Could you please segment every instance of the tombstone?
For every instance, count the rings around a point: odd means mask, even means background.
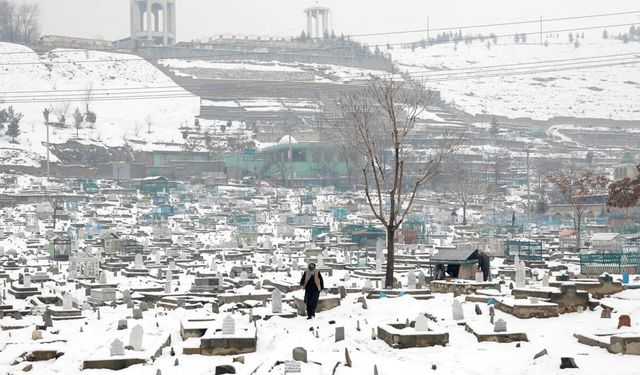
[[[128,328],[128,323],[126,319],[122,319],[118,321],[117,326],[117,330],[124,330]]]
[[[371,290],[373,289],[371,280],[370,279],[366,279],[364,285],[364,289],[367,290]]]
[[[475,313],[478,315],[482,315],[482,311],[479,305],[477,303],[475,306]]]
[[[484,276],[482,272],[475,272],[475,282],[482,283],[480,282],[484,282]]]
[[[529,300],[531,304],[539,304],[539,302],[540,302],[538,297],[529,297]]]
[[[143,302],[140,303],[139,307],[142,313],[143,312],[148,311],[149,307],[149,305],[148,303],[143,301]]]
[[[132,302],[131,294],[128,288],[123,291],[123,302],[127,304],[131,302]]]
[[[161,256],[159,252],[158,251],[154,251],[154,262],[156,266],[159,266],[161,263]]]
[[[375,258],[376,266],[376,272],[378,273],[382,272],[382,265],[384,254],[383,245],[384,247],[383,241],[380,237],[376,242],[376,260]]]
[[[516,265],[516,288],[524,288],[526,285],[526,268],[524,262],[519,261]]]
[[[31,278],[30,274],[25,274],[23,278],[23,287],[26,288],[31,288]]]
[[[416,317],[415,322],[415,330],[419,332],[427,332],[428,330],[428,318],[422,314],[420,314]]]
[[[562,357],[561,360],[560,369],[573,368],[578,368],[577,364],[576,364],[574,359],[569,357]]]
[[[183,297],[177,297],[176,300],[176,306],[179,308],[184,308],[186,304],[185,298]]]
[[[271,295],[272,301],[272,313],[277,314],[283,313],[282,312],[282,294],[280,290],[276,288],[272,293],[272,297]]]
[[[606,318],[610,319],[611,317],[611,309],[607,308],[604,308],[601,313],[601,318]]]
[[[618,325],[618,329],[620,329],[622,327],[631,327],[631,320],[629,315],[620,315]]]
[[[489,311],[490,319],[490,323],[493,324],[494,324],[495,313],[495,309],[494,306],[490,306]]]
[[[124,351],[123,342],[118,339],[116,339],[111,343],[110,348],[110,355],[113,356],[122,356],[125,354]]]
[[[277,270],[281,270],[284,269],[284,262],[282,257],[280,257],[279,259],[278,257],[277,266]]]
[[[349,282],[350,280],[350,273],[346,273],[344,277],[344,282]]]
[[[63,310],[72,310],[73,308],[73,299],[70,293],[68,292],[64,294],[63,299]]]
[[[18,311],[14,311],[12,315],[12,318],[16,320],[21,320],[23,319],[22,314]]]
[[[415,274],[413,270],[410,270],[407,275],[408,279],[408,288],[411,289],[416,289],[416,279]]]
[[[51,312],[47,309],[43,314],[44,325],[48,328],[53,327],[52,317],[51,316]]]
[[[101,284],[106,284],[107,282],[107,278],[106,271],[102,271],[101,273],[100,271],[99,282]]]
[[[319,254],[317,257],[318,267],[319,268],[323,267],[324,265],[324,259],[323,255]]]
[[[33,332],[32,330],[32,334],[31,336],[32,340],[39,340],[43,339],[42,331],[38,330],[34,330]]]
[[[249,276],[247,272],[246,271],[242,271],[240,274],[240,279],[244,280],[249,279]]]
[[[231,315],[227,315],[223,320],[222,329],[222,334],[225,335],[231,335],[235,334],[235,322],[232,316]]]
[[[453,319],[457,321],[459,320],[463,320],[464,318],[464,314],[461,303],[458,299],[454,299],[453,303],[452,304],[452,313]]]
[[[142,256],[141,254],[136,254],[134,258],[134,269],[143,269],[144,267]]]
[[[549,287],[549,274],[546,272],[545,272],[542,279],[542,286],[545,287]]]
[[[295,271],[299,269],[298,259],[297,261],[297,259],[293,259],[291,268]]]
[[[339,285],[338,290],[340,297],[340,299],[342,299],[346,298],[347,292],[345,287],[344,286],[340,286]]]
[[[307,350],[301,347],[298,347],[293,349],[293,360],[305,363],[307,363]]]
[[[133,319],[141,319],[143,318],[142,311],[140,309],[134,308],[132,313],[133,317]]]
[[[426,281],[426,277],[423,271],[419,271],[418,274],[418,283],[421,287],[425,287],[427,283]]]
[[[344,327],[336,327],[335,330],[335,342],[337,342],[341,341],[345,339],[345,334]]]
[[[130,336],[129,345],[129,346],[133,347],[134,352],[135,351],[141,351],[142,349],[143,329],[141,325],[137,325],[132,328]]]
[[[494,327],[494,332],[498,333],[507,331],[507,327],[506,323],[503,319],[499,319],[495,322]]]

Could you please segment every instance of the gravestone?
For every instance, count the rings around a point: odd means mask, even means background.
[[[115,339],[110,345],[110,355],[113,356],[122,356],[126,353],[124,353],[124,348],[123,343],[119,339]]]
[[[452,313],[453,319],[457,321],[459,320],[463,320],[464,318],[464,314],[461,303],[458,299],[454,299],[452,305]]]
[[[291,267],[294,271],[298,270],[299,268],[298,260],[297,259],[293,259]]]
[[[68,291],[63,297],[63,310],[72,310],[73,308],[73,299],[70,293]]]
[[[507,327],[506,323],[503,319],[499,319],[495,322],[494,327],[494,332],[498,333],[507,331]]]
[[[490,319],[490,323],[493,324],[494,324],[495,313],[495,309],[494,306],[490,306],[489,311]]]
[[[524,288],[526,285],[526,270],[524,262],[519,261],[516,265],[516,288]]]
[[[478,315],[482,315],[482,311],[479,305],[477,303],[475,306],[475,313]]]
[[[47,309],[43,314],[44,325],[48,328],[53,327],[52,317],[51,316],[51,312]]]
[[[227,315],[223,320],[222,329],[222,334],[225,335],[231,335],[235,334],[235,322],[232,316],[231,315]]]
[[[31,278],[30,274],[25,274],[23,278],[23,286],[26,288],[30,288],[31,286]]]
[[[124,330],[128,328],[128,323],[126,319],[122,319],[118,321],[117,326],[117,330]]]
[[[129,345],[129,346],[133,347],[134,352],[135,351],[141,351],[142,349],[143,329],[141,325],[137,325],[132,328],[130,336]]]
[[[307,350],[301,347],[298,347],[293,349],[293,360],[295,361],[299,361],[305,363],[307,363]]]
[[[106,284],[107,282],[107,278],[106,271],[102,271],[101,273],[100,271],[99,282],[101,284]]]
[[[408,276],[408,288],[411,289],[416,289],[416,279],[415,274],[413,270],[410,270],[408,273],[407,278]]]
[[[345,334],[344,327],[336,327],[335,330],[335,342],[337,342],[341,341],[345,339]]]
[[[143,318],[142,311],[138,308],[134,308],[132,313],[133,317],[133,319],[141,319]]]
[[[33,332],[32,330],[32,337],[31,335],[32,340],[39,340],[43,339],[42,331],[38,330],[34,330]]]
[[[545,272],[542,279],[542,286],[545,287],[549,287],[549,274],[546,272]]]
[[[383,239],[379,238],[376,243],[376,260],[375,258],[376,264],[376,272],[380,273],[381,271],[382,273],[382,266],[384,254],[383,249]]]
[[[366,279],[368,280],[365,280],[364,287],[365,290],[372,290],[373,288],[372,283],[370,279]]]
[[[249,276],[247,272],[246,271],[242,271],[240,274],[239,278],[245,280],[249,278]]]
[[[484,282],[484,277],[482,272],[475,272],[475,281],[478,282]]]
[[[136,254],[134,258],[134,269],[143,269],[144,267],[142,256],[141,254]]]
[[[161,263],[161,256],[159,252],[158,251],[154,251],[154,262],[156,266],[159,266]]]
[[[631,320],[629,315],[621,315],[619,318],[618,329],[622,327],[631,327]]]
[[[607,308],[604,308],[601,313],[601,318],[611,318],[611,309]]]
[[[350,273],[346,273],[344,277],[344,282],[349,282],[350,280]]]
[[[415,330],[419,332],[424,332],[428,331],[428,319],[422,314],[420,314],[416,317],[415,322]]]
[[[128,288],[123,291],[123,301],[126,305],[127,304],[131,302],[132,302],[131,294]]]
[[[283,313],[282,312],[282,294],[280,290],[276,288],[272,293],[272,313],[277,314]]]
[[[539,304],[539,302],[540,302],[538,297],[529,297],[529,300],[531,304]]]
[[[149,305],[148,303],[143,301],[143,302],[140,303],[139,307],[142,313],[143,312],[148,311],[149,307]]]
[[[418,274],[418,283],[421,287],[425,287],[427,284],[425,274],[422,272],[424,271],[419,271]]]

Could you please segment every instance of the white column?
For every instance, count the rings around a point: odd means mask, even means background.
[[[151,1],[147,0],[146,6],[147,18],[147,38],[150,42],[152,39],[152,32],[154,28],[153,17],[151,6]]]
[[[163,12],[163,43],[166,47],[168,44],[168,33],[170,22],[169,4],[165,1]]]
[[[312,21],[313,21],[311,12],[309,11],[307,11],[307,37],[311,38],[312,36]]]
[[[327,10],[326,9],[323,13],[323,36],[326,34],[330,34],[329,31],[328,27],[329,21],[328,23],[329,17],[329,11]]]
[[[315,16],[315,20],[316,24],[315,25],[316,32],[315,37],[317,38],[321,38],[322,36],[320,33],[320,25],[321,27],[320,19],[320,15],[319,11],[316,11],[314,12]]]

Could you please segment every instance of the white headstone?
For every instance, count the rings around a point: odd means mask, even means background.
[[[383,239],[379,238],[376,243],[376,260],[375,258],[376,265],[376,272],[382,272],[382,264],[384,255],[383,248]]]
[[[408,279],[408,288],[411,289],[416,289],[416,279],[415,274],[413,270],[410,270],[407,275]]]
[[[454,320],[463,320],[464,318],[464,314],[461,303],[458,299],[454,299],[453,303],[452,304],[452,315]]]
[[[242,271],[240,274],[240,279],[248,279],[249,277],[248,273],[246,271]]]
[[[373,289],[372,283],[370,279],[366,279],[364,284],[364,288],[365,290],[369,290]]]
[[[507,331],[507,327],[506,323],[503,319],[499,319],[495,322],[494,327],[494,332],[500,333],[498,332],[505,332]]]
[[[154,254],[154,261],[156,266],[160,265],[161,261],[161,254],[157,251],[155,251]]]
[[[539,302],[540,302],[538,297],[529,297],[529,299],[530,303],[536,305],[534,304],[539,304]]]
[[[518,262],[516,265],[516,287],[519,288],[524,288],[526,285],[526,270],[524,262]]]
[[[292,269],[293,271],[297,271],[299,268],[299,264],[297,258],[294,258],[292,262]]]
[[[210,270],[215,273],[216,272],[218,271],[218,266],[216,261],[214,260],[216,259],[212,259],[210,267]]]
[[[350,273],[347,272],[344,277],[344,281],[346,282],[350,281]]]
[[[123,343],[119,339],[115,339],[111,344],[110,347],[110,355],[113,356],[123,356],[124,354],[124,348]]]
[[[227,315],[223,320],[222,329],[222,334],[225,335],[231,335],[235,334],[235,322],[232,316],[231,315]]]
[[[277,314],[283,313],[282,312],[282,294],[280,290],[276,288],[272,293],[272,313]]]
[[[107,282],[107,278],[106,271],[101,271],[100,274],[99,279],[99,283],[102,284],[106,284]]]
[[[416,317],[415,322],[415,330],[419,332],[424,332],[428,331],[428,318],[422,314],[420,314]]]
[[[172,291],[172,283],[170,281],[166,281],[168,282],[165,282],[165,288],[164,290],[166,294],[170,294]]]
[[[4,247],[0,247],[0,257],[3,257],[5,255],[5,251]]]
[[[76,263],[74,262],[70,262],[68,271],[69,271],[68,275],[68,279],[75,279],[77,276],[77,270]]]
[[[171,282],[173,280],[173,276],[171,268],[170,270],[169,268],[166,272],[165,277],[166,275],[166,281]]]
[[[31,278],[30,274],[25,274],[23,278],[23,286],[26,288],[30,288],[31,286]]]
[[[68,291],[63,297],[63,310],[72,310],[73,308],[73,299],[70,293]]]
[[[283,258],[282,260],[281,256],[279,259],[278,257],[277,265],[277,269],[280,270],[284,268]]]
[[[545,287],[549,287],[549,275],[546,271],[543,275],[542,282],[542,286]]]
[[[137,325],[132,328],[130,336],[129,345],[129,346],[133,347],[133,350],[137,351],[141,351],[142,349],[143,329],[141,325]]]
[[[318,267],[319,268],[324,266],[324,259],[323,255],[319,254],[317,257]]]
[[[134,260],[134,269],[143,269],[144,267],[142,256],[141,254],[136,254]]]
[[[475,275],[475,281],[478,282],[484,282],[484,280],[483,273],[481,272],[476,272]]]

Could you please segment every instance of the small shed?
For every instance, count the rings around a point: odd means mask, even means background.
[[[71,239],[65,235],[55,237],[49,245],[49,251],[51,259],[55,261],[68,261],[71,253]]]
[[[432,273],[436,279],[442,280],[447,277],[462,279],[474,280],[477,268],[478,256],[478,249],[440,248],[437,254],[431,256],[430,262],[433,268]]]

